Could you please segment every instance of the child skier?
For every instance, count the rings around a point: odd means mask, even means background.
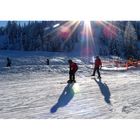
[[[72,61],[73,60],[68,60],[69,66],[69,78],[68,83],[76,82],[75,78],[75,74],[78,69],[78,68],[77,64]]]
[[[96,70],[98,74],[98,78],[101,78],[100,73],[99,69],[100,70],[102,66],[101,58],[100,60],[99,56],[96,56],[94,69],[93,72],[94,73],[90,76],[95,76]]]

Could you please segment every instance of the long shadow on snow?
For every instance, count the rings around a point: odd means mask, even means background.
[[[96,79],[94,79],[95,81],[98,85],[102,94],[104,97],[104,99],[106,103],[111,105],[110,97],[111,95],[109,88],[106,83],[102,83],[101,79],[99,79],[99,81]]]
[[[51,109],[50,111],[51,113],[55,113],[58,109],[58,108],[66,106],[71,100],[74,96],[74,92],[72,88],[73,86],[73,84],[67,84],[67,85],[64,89],[57,102]]]

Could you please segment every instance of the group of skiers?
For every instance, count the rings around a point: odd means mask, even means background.
[[[70,60],[68,60],[69,66],[69,80],[66,82],[70,83],[74,82],[75,83],[76,82],[75,78],[75,74],[78,69],[78,67],[77,63],[73,62],[70,58]],[[96,56],[95,63],[93,71],[93,74],[90,76],[95,76],[96,71],[97,71],[98,77],[99,78],[101,78],[100,72],[101,66],[102,68],[102,63],[100,58],[98,57],[100,56]],[[11,60],[8,56],[7,59],[7,65],[5,66],[10,67],[11,67]],[[49,65],[49,59],[47,59],[47,65]]]
[[[70,59],[69,61],[68,59],[69,67],[69,78],[68,83],[72,83],[73,81],[75,83],[76,82],[75,78],[75,74],[78,69],[78,65]],[[100,58],[98,57],[100,56],[96,56],[95,63],[93,71],[93,74],[90,76],[95,76],[96,70],[98,74],[98,78],[101,78],[100,72],[101,66],[102,68],[102,63]]]

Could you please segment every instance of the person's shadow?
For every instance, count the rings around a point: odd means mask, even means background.
[[[109,88],[106,83],[102,83],[101,79],[99,79],[99,81],[96,79],[94,79],[95,81],[98,85],[102,94],[104,97],[104,99],[106,103],[111,105],[110,97],[111,95]]]
[[[71,100],[74,96],[74,92],[72,88],[73,86],[73,84],[67,84],[67,85],[64,89],[57,102],[51,109],[50,111],[51,113],[55,113],[58,109],[58,108],[66,106]]]

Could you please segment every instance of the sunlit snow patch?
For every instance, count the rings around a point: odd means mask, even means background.
[[[74,93],[78,93],[80,90],[79,84],[77,83],[75,83],[72,88],[74,92]]]
[[[111,70],[118,71],[127,70],[127,68],[125,67],[102,67],[102,70],[110,70],[113,71]]]

